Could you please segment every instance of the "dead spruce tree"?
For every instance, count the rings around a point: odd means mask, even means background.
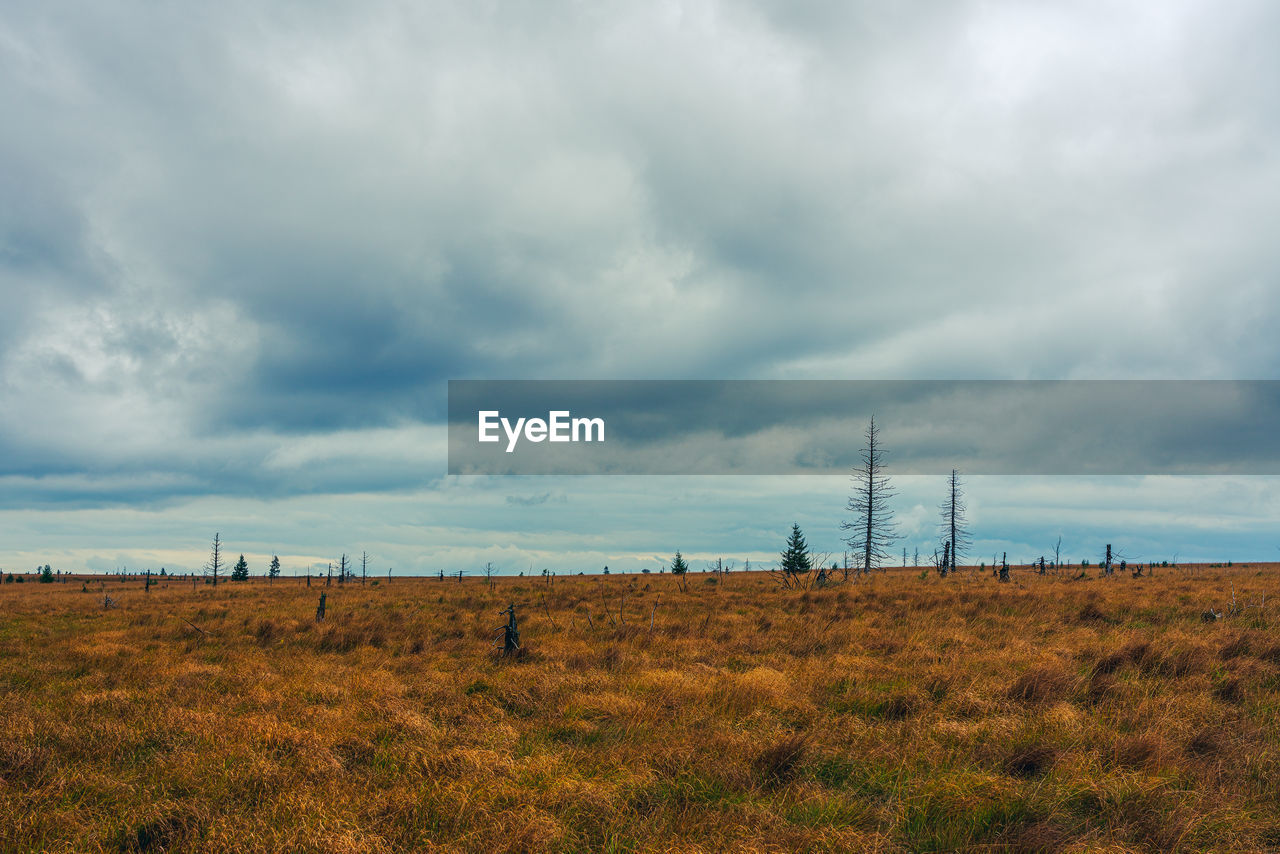
[[[211,549],[211,557],[205,568],[205,573],[211,577],[213,586],[217,586],[219,575],[223,565],[220,535],[216,532]]]
[[[967,528],[965,515],[967,508],[964,500],[963,483],[957,470],[953,468],[947,480],[947,497],[940,506],[942,520],[940,538],[950,546],[943,549],[948,558],[940,573],[944,576],[956,570],[959,556],[967,553],[972,540]]]
[[[879,431],[872,416],[865,433],[866,445],[861,453],[861,462],[851,475],[854,486],[846,507],[853,517],[841,523],[842,530],[848,531],[845,541],[854,553],[856,563],[860,552],[861,560],[860,572],[869,572],[872,568],[882,565],[890,556],[889,549],[898,538],[893,513],[888,501],[896,494],[885,472],[884,460],[885,452],[880,443]]]

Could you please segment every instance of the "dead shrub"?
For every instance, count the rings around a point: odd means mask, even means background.
[[[1204,758],[1216,755],[1224,751],[1229,743],[1229,735],[1219,726],[1206,726],[1197,732],[1189,741],[1186,746],[1186,752],[1192,756]]]
[[[1007,836],[1011,851],[1041,854],[1049,854],[1067,849],[1071,834],[1061,826],[1049,821],[1041,820],[1018,828]]]
[[[1133,664],[1141,666],[1145,662],[1151,660],[1151,649],[1150,644],[1144,641],[1131,641],[1119,650],[1108,654],[1099,659],[1092,670],[1094,674],[1112,674],[1126,664]]]
[[[1237,705],[1243,702],[1245,698],[1245,691],[1239,678],[1233,677],[1225,680],[1216,686],[1213,693],[1221,701]]]
[[[1154,736],[1147,734],[1135,734],[1126,736],[1118,740],[1115,746],[1113,756],[1113,762],[1116,766],[1135,769],[1153,767],[1159,760],[1163,752],[1163,743]]]
[[[1003,771],[1010,776],[1026,779],[1040,776],[1049,770],[1057,759],[1057,751],[1051,746],[1038,743],[1019,747],[1007,755],[1003,763]]]
[[[147,822],[130,831],[125,831],[118,847],[122,854],[162,854],[166,852],[188,850],[193,837],[196,833],[195,823],[190,816],[170,815]]]
[[[768,785],[776,785],[788,782],[794,777],[798,766],[802,760],[807,749],[808,737],[803,733],[796,733],[782,737],[758,753],[752,762],[752,767],[756,774]]]
[[[344,768],[350,770],[371,766],[376,754],[375,746],[366,739],[352,737],[339,742],[331,747],[331,752]]]
[[[1219,649],[1219,658],[1223,660],[1229,660],[1250,654],[1251,650],[1251,643],[1248,636],[1243,634],[1235,637],[1230,640]]]
[[[603,653],[600,658],[600,665],[606,670],[613,672],[619,670],[623,663],[623,657],[620,647],[616,645],[610,645]]]
[[[1081,607],[1076,617],[1076,621],[1083,624],[1096,623],[1108,623],[1112,622],[1111,618],[1098,608],[1096,604],[1092,602],[1088,602]]]
[[[1176,678],[1205,671],[1208,664],[1208,656],[1204,647],[1184,645],[1178,645],[1158,656],[1152,656],[1140,664],[1145,673],[1157,674],[1172,678]]]
[[[42,777],[52,761],[52,753],[46,748],[17,743],[7,738],[0,741],[0,782],[17,783],[21,782],[34,783]]]
[[[266,645],[270,644],[279,638],[281,634],[280,627],[272,620],[268,619],[264,619],[259,621],[255,631],[255,636],[259,644]]]
[[[956,680],[954,674],[948,673],[936,674],[925,683],[925,690],[935,703],[943,700],[950,694],[954,687]]]
[[[885,698],[878,708],[878,717],[884,720],[894,721],[906,719],[918,711],[921,704],[918,698],[912,694],[902,693],[895,693]]]
[[[348,653],[356,649],[360,644],[361,638],[359,632],[346,627],[336,627],[331,627],[320,636],[315,644],[318,650],[329,652]]]
[[[1119,681],[1108,672],[1095,672],[1090,679],[1084,695],[1085,701],[1093,705],[1099,704],[1115,697],[1119,691]]]
[[[1070,691],[1074,680],[1068,673],[1056,667],[1045,666],[1033,669],[1024,673],[1015,680],[1008,692],[1009,699],[1025,703],[1044,703],[1060,699]]]

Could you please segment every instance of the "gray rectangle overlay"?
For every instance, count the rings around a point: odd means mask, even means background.
[[[706,380],[540,381],[455,380],[448,383],[448,470],[450,474],[530,475],[635,474],[846,474],[859,462],[867,422],[874,414],[891,474],[942,474],[956,468],[973,475],[1280,474],[1280,381],[1195,380],[935,381]],[[480,442],[482,412],[498,413],[508,426],[488,415],[490,441]]]

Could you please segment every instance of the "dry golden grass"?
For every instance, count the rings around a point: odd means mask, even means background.
[[[686,593],[668,576],[539,579],[411,580],[329,588],[328,620],[314,622],[319,588],[289,580],[194,586],[176,580],[144,594],[140,581],[2,585],[0,597],[0,851],[975,851],[1259,851],[1280,849],[1280,641],[1271,605],[1211,624],[1200,613],[1235,596],[1250,603],[1280,593],[1276,566],[1234,568],[1158,569],[1154,578],[1069,579],[1021,574],[1009,585],[967,570],[950,579],[899,570],[822,591],[781,592],[764,575],[690,576]],[[515,602],[527,653],[503,660],[490,648],[507,602]],[[103,610],[102,587],[121,605]]]

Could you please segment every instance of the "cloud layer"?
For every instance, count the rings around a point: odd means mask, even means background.
[[[445,380],[452,378],[1272,378],[1280,367],[1274,222],[1280,220],[1280,160],[1277,156],[1280,12],[1271,4],[921,4],[758,3],[480,4],[106,4],[8,3],[0,17],[0,397],[0,509],[165,508],[210,496],[275,498],[445,491]]]

